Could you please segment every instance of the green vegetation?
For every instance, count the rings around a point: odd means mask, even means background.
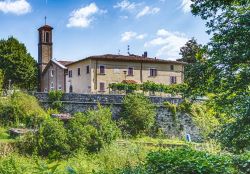
[[[4,77],[3,71],[4,70],[0,69],[0,97],[2,92],[3,87]]]
[[[169,94],[180,94],[184,95],[187,87],[186,84],[177,84],[169,85],[159,84],[149,81],[148,81],[141,84],[137,84],[119,83],[114,83],[109,85],[109,88],[115,91],[115,90],[122,91],[127,91],[131,92],[135,91],[152,92],[159,92]]]
[[[51,91],[48,93],[49,97],[49,102],[51,102],[51,106],[53,110],[55,110],[60,111],[63,106],[62,100],[61,102],[63,96],[63,92],[62,91],[58,91],[52,90],[54,91]]]
[[[0,125],[5,126],[22,126],[33,127],[40,123],[43,119],[47,117],[47,116],[46,112],[42,109],[35,97],[29,95],[23,92],[17,91],[15,91],[11,96],[3,97],[1,97],[0,102]]]
[[[6,40],[0,40],[0,69],[3,70],[4,76],[3,84],[6,89],[8,88],[9,83],[19,88],[26,90],[33,90],[36,88],[37,84],[37,80],[38,68],[36,62],[27,51],[25,45],[21,43],[16,39],[12,37],[11,37]]]
[[[101,106],[102,105],[98,105],[98,109],[96,110],[90,110],[88,111],[84,114],[80,113],[76,114],[74,118],[70,120],[66,127],[67,127],[69,140],[69,144],[71,147],[71,151],[75,151],[80,149],[84,149],[88,151],[89,152],[95,152],[100,151],[100,149],[109,144],[120,136],[120,130],[112,119],[112,114],[110,108],[106,108]]]
[[[133,136],[137,136],[137,135],[145,133],[149,133],[151,129],[155,122],[156,113],[156,109],[154,105],[150,102],[148,98],[147,98],[141,94],[128,94],[123,101],[121,117],[120,121],[123,131]]]

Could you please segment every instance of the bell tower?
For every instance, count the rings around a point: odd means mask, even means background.
[[[46,66],[52,58],[52,53],[53,51],[52,46],[53,48],[52,37],[52,32],[53,28],[45,23],[45,25],[39,28],[38,31],[39,35],[38,52],[38,63],[40,71],[40,73],[42,73]]]

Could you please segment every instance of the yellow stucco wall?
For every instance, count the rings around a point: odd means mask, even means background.
[[[156,83],[162,83],[167,85],[170,84],[170,76],[177,76],[177,83],[183,83],[183,65],[175,64],[174,67],[174,71],[170,70],[170,66],[174,64],[160,63],[150,63],[130,62],[112,61],[108,61],[92,60],[88,59],[68,66],[68,70],[73,70],[73,77],[68,79],[68,74],[66,80],[67,84],[66,87],[68,93],[69,91],[69,87],[70,83],[68,81],[70,80],[73,87],[73,92],[78,93],[100,93],[100,84],[101,82],[105,83],[105,93],[109,93],[108,86],[109,84],[114,83],[122,82],[124,80],[133,80],[138,83],[142,83],[148,81],[152,81]],[[154,68],[157,69],[157,77],[150,77],[150,68]],[[80,66],[82,72],[83,67],[85,72],[81,76],[77,76],[77,70]],[[100,74],[99,66],[101,65],[105,66],[105,74]],[[134,68],[133,72],[134,72],[133,76],[128,76],[128,67]],[[91,65],[90,67],[91,69],[90,74],[86,75],[85,70],[87,65]],[[141,76],[141,66],[142,68],[142,79]],[[125,76],[124,71],[127,71]]]

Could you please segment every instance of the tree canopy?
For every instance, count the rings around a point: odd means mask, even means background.
[[[192,9],[192,13],[207,21],[208,34],[212,34],[211,40],[207,46],[207,58],[204,62],[203,71],[203,91],[207,93],[213,93],[213,98],[216,104],[217,110],[233,117],[236,119],[235,124],[241,123],[242,130],[248,126],[249,126],[250,120],[249,110],[250,106],[250,49],[250,4],[249,0],[193,0]],[[237,133],[233,135],[239,139],[244,135],[245,137],[247,131],[249,135],[250,130],[242,132],[239,129]],[[223,129],[233,131],[235,130],[231,128],[238,128],[238,126],[233,126],[230,123],[230,129]],[[226,137],[229,132],[222,131]],[[244,142],[245,145],[250,144]],[[223,143],[226,145],[230,143]],[[244,122],[241,121],[243,118]]]
[[[9,82],[15,86],[22,89],[32,90],[33,89],[37,86],[37,78],[38,70],[36,62],[27,51],[25,45],[21,43],[16,39],[13,37],[11,37],[6,40],[0,40],[0,69],[2,69],[4,74],[4,78],[3,83],[4,87],[8,86]]]

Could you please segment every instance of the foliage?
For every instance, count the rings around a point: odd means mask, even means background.
[[[249,116],[247,117],[240,118],[235,121],[234,122],[223,125],[223,126],[217,133],[217,134],[216,138],[220,141],[223,146],[227,148],[227,150],[238,153],[241,152],[241,153],[248,150],[249,152],[250,148],[250,118]]]
[[[0,40],[0,69],[2,69],[4,73],[4,86],[7,87],[9,83],[9,80],[11,80],[11,83],[18,87],[22,89],[31,90],[35,89],[37,85],[37,80],[38,68],[36,64],[36,62],[27,51],[25,45],[21,43],[16,39],[12,37],[11,37],[6,40]]]
[[[250,173],[250,152],[246,152],[246,153],[239,155],[237,155],[233,156],[233,162],[237,169],[238,169],[238,173],[241,174],[246,174]]]
[[[63,105],[62,101],[61,101],[63,96],[63,92],[61,91],[52,90],[52,92],[51,90],[48,94],[49,98],[49,100],[51,103],[52,109],[59,110],[61,109]]]
[[[0,113],[1,117],[0,118],[0,122],[2,125],[9,126],[13,125],[17,126],[20,124],[24,124],[27,126],[33,127],[39,124],[47,115],[43,109],[41,107],[38,102],[36,98],[23,92],[16,91],[10,96],[1,99],[0,102]]]
[[[1,97],[2,87],[3,89],[4,76],[3,72],[0,68],[0,95]]]
[[[112,114],[110,108],[106,108],[101,106],[102,105],[98,105],[98,109],[96,110],[89,110],[84,114],[79,113],[75,115],[75,117],[71,120],[69,122],[67,126],[69,140],[69,144],[71,148],[71,151],[73,151],[81,149],[85,149],[89,152],[93,152],[100,151],[101,148],[109,144],[114,140],[120,135],[120,131],[118,127],[116,125],[114,121],[112,121]]]
[[[175,104],[173,104],[169,102],[164,102],[164,105],[167,109],[168,107],[168,109],[171,113],[172,115],[173,121],[176,125],[177,117],[177,105]]]
[[[63,122],[62,122],[56,119],[46,119],[42,124],[39,129],[36,133],[31,133],[24,136],[21,140],[19,144],[19,148],[24,152],[29,153],[36,153],[41,156],[47,156],[50,158],[58,158],[68,154],[69,153],[69,149],[67,133],[65,127],[64,129]]]
[[[220,113],[225,113],[229,116],[233,117],[237,120],[235,122],[224,127],[223,135],[228,137],[221,139],[223,145],[227,146],[231,142],[226,140],[233,140],[232,147],[238,151],[246,150],[248,146],[246,142],[249,141],[243,137],[250,137],[245,133],[249,131],[249,127],[250,89],[250,68],[249,64],[250,60],[250,54],[249,50],[250,44],[250,4],[248,0],[231,0],[227,1],[221,0],[205,0],[201,1],[193,1],[192,8],[192,13],[195,15],[201,16],[202,19],[207,20],[208,33],[212,34],[211,40],[207,47],[207,58],[203,65],[202,69],[203,73],[202,78],[202,87],[198,86],[197,90],[215,94],[214,100]],[[246,122],[242,122],[241,120],[247,120]]]
[[[110,84],[109,87],[110,88],[113,90],[126,91],[137,91],[141,90],[145,92],[161,92],[171,94],[184,94],[187,86],[185,85],[187,84],[177,84],[169,85],[159,84],[149,81],[148,81],[141,84],[134,84],[118,83]]]
[[[121,120],[125,121],[125,126],[124,124],[123,130],[129,133],[133,136],[135,136],[141,133],[145,133],[149,132],[152,126],[154,125],[155,121],[156,113],[156,109],[149,99],[141,94],[129,94],[125,96],[122,107]]]
[[[186,42],[185,46],[184,46],[180,48],[180,54],[182,57],[182,58],[178,60],[181,61],[186,62],[191,64],[196,62],[197,61],[196,57],[199,52],[201,48],[201,45],[198,44],[195,38],[193,38]]]
[[[155,152],[149,153],[147,157],[146,166],[147,173],[167,173],[171,174],[188,173],[195,173],[199,174],[210,173],[218,174],[229,173],[235,173],[230,157],[217,155],[212,155],[205,152],[192,150],[193,149],[171,149],[171,150]]]

